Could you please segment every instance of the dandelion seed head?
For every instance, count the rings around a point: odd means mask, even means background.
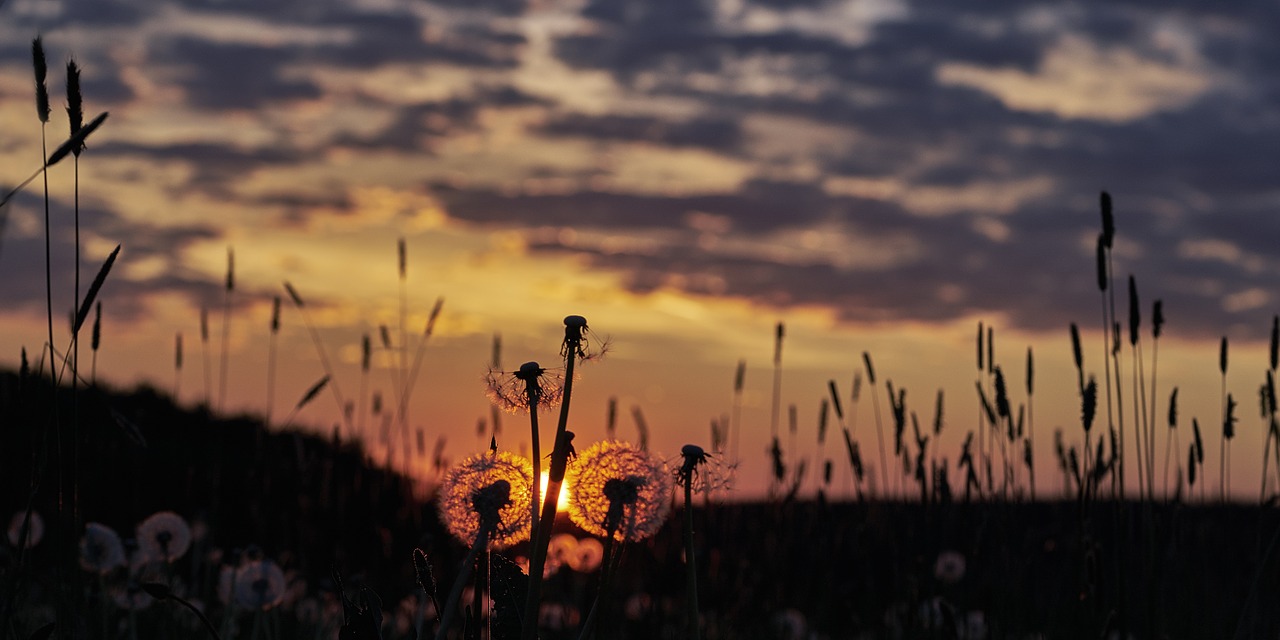
[[[600,565],[603,559],[603,545],[594,538],[584,538],[577,541],[574,555],[569,558],[570,568],[580,573],[589,573],[595,571]]]
[[[503,410],[513,413],[528,412],[535,398],[540,411],[558,407],[563,398],[564,376],[563,370],[542,368],[537,362],[526,362],[513,372],[490,369],[485,376],[486,392],[491,402]]]
[[[440,488],[438,509],[442,520],[452,535],[465,544],[471,545],[481,530],[482,521],[487,517],[492,530],[487,544],[490,549],[506,548],[528,537],[530,528],[529,513],[533,479],[531,463],[523,457],[504,451],[487,451],[464,460],[448,472]]]
[[[615,539],[636,541],[649,537],[658,531],[668,514],[670,503],[668,497],[672,488],[672,475],[665,471],[662,462],[634,445],[618,441],[603,441],[595,444],[578,454],[568,471],[566,482],[570,489],[569,514],[574,523],[586,531],[599,536],[609,535],[608,528],[612,519]]]
[[[677,485],[682,487],[688,484],[694,492],[707,492],[732,489],[737,465],[727,463],[722,455],[706,453],[704,449],[698,445],[688,444],[682,447],[681,454],[676,458],[667,462],[668,468],[673,469],[671,473]]]
[[[248,562],[234,571],[234,588],[235,604],[246,609],[260,611],[270,610],[281,603],[287,587],[285,575],[280,567],[273,561],[264,559]]]
[[[90,522],[86,524],[85,532],[80,542],[80,564],[86,570],[100,574],[107,574],[117,568],[125,566],[126,562],[124,546],[120,537],[114,530],[107,526],[96,522]]]
[[[174,562],[185,554],[189,548],[192,540],[192,533],[190,527],[182,517],[171,511],[161,511],[150,516],[137,526],[137,534],[139,551],[148,557],[169,562]]]

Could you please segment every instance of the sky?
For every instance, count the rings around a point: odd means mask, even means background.
[[[1181,460],[1195,416],[1205,432],[1207,472],[1217,479],[1224,376],[1219,371],[1219,341],[1231,341],[1225,388],[1239,404],[1231,487],[1240,499],[1257,499],[1265,430],[1258,409],[1280,268],[1274,158],[1280,143],[1280,12],[1268,3],[732,0],[507,0],[107,1],[9,0],[0,5],[0,183],[16,184],[40,163],[41,133],[33,105],[30,41],[40,34],[49,58],[54,114],[44,134],[51,147],[66,137],[65,62],[80,64],[86,113],[111,112],[74,169],[69,160],[49,171],[55,318],[74,306],[74,174],[79,171],[82,279],[87,282],[116,243],[122,251],[103,291],[102,341],[93,368],[100,380],[124,387],[142,383],[229,411],[267,412],[278,425],[331,361],[331,388],[292,416],[293,424],[325,432],[341,418],[335,391],[357,408],[354,423],[373,451],[385,445],[369,409],[374,391],[391,401],[419,350],[424,363],[408,397],[410,428],[457,460],[487,444],[475,424],[491,417],[483,380],[499,335],[503,368],[531,360],[556,368],[564,315],[579,314],[613,346],[607,357],[582,368],[569,415],[582,445],[603,437],[609,398],[617,398],[619,437],[636,438],[634,409],[643,413],[653,449],[672,457],[686,441],[710,445],[710,422],[733,414],[735,370],[744,361],[736,496],[762,496],[768,488],[776,324],[784,322],[778,432],[789,466],[809,460],[803,493],[812,494],[824,458],[838,465],[833,496],[850,491],[839,437],[817,446],[818,413],[831,379],[847,401],[866,351],[880,376],[845,418],[865,454],[875,450],[874,413],[891,420],[883,382],[893,380],[923,424],[932,425],[936,392],[945,391],[945,428],[930,446],[952,459],[980,419],[974,344],[978,322],[995,329],[995,355],[1017,404],[1024,404],[1027,350],[1034,352],[1033,430],[1040,488],[1058,486],[1052,431],[1078,447],[1083,433],[1068,326],[1082,328],[1086,372],[1105,382],[1102,307],[1094,269],[1101,190],[1115,198],[1114,267],[1122,326],[1128,322],[1125,282],[1132,274],[1141,299],[1143,392],[1130,385],[1136,362],[1127,344],[1120,359],[1124,405],[1155,384],[1158,459],[1163,456],[1168,393],[1179,387]],[[39,354],[46,330],[42,189],[38,180],[9,202],[0,251],[0,364],[16,366],[21,348]],[[527,448],[527,418],[502,416],[500,446]],[[1167,321],[1157,347],[1148,325],[1157,298]],[[436,298],[445,300],[430,340],[418,347]],[[370,375],[360,373],[364,335],[375,344]],[[275,297],[285,298],[280,332],[269,331]],[[234,252],[235,289],[224,294],[229,250]],[[289,302],[285,281],[306,301],[305,314]],[[398,276],[397,242],[406,246],[406,277]],[[182,334],[185,365],[175,372],[175,341]],[[200,341],[201,308],[207,311],[210,338]],[[797,433],[790,435],[787,406],[796,405]],[[70,341],[61,322],[54,342]]]

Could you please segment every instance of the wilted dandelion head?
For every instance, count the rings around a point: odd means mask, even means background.
[[[25,546],[30,549],[41,541],[44,531],[44,522],[39,513],[32,511],[28,520],[26,511],[15,512],[10,521],[7,532],[7,536],[10,544],[15,547]],[[23,528],[26,522],[25,541]]]
[[[562,370],[550,370],[542,368],[537,362],[526,362],[515,371],[503,371],[491,368],[485,376],[487,394],[493,404],[509,412],[528,412],[535,399],[539,409],[550,409],[559,405],[563,396],[564,378]]]
[[[662,526],[670,507],[668,497],[672,487],[672,475],[665,472],[661,462],[640,448],[620,441],[601,441],[579,453],[567,472],[566,481],[570,489],[569,514],[575,524],[594,535],[605,536],[612,534],[617,540],[641,540],[654,534]]]
[[[86,523],[85,533],[80,542],[80,564],[86,570],[100,574],[106,574],[126,564],[125,552],[122,540],[116,532],[108,526],[94,522]]]
[[[192,540],[191,529],[182,517],[171,511],[161,511],[150,516],[137,526],[137,534],[139,551],[149,558],[173,562],[180,558],[189,548]]]
[[[951,550],[940,552],[935,562],[934,573],[936,579],[947,584],[955,584],[963,578],[966,568],[966,561],[964,556],[958,552]]]
[[[247,562],[236,570],[234,576],[234,595],[236,605],[246,609],[263,611],[271,609],[281,603],[286,591],[286,580],[283,571],[274,561],[264,559]]]
[[[480,533],[482,524],[490,528],[488,548],[493,549],[505,548],[526,538],[530,532],[529,509],[533,480],[531,463],[523,457],[504,451],[488,451],[469,458],[451,469],[446,475],[439,492],[439,513],[448,531],[465,544],[471,544]]]

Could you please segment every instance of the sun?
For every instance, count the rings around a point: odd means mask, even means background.
[[[569,494],[567,481],[561,484],[560,491],[557,500],[557,513],[566,513],[569,503]],[[540,495],[545,495],[549,481],[549,471],[542,471],[540,477]]]

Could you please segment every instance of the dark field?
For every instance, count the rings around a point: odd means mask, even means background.
[[[264,432],[251,417],[222,420],[177,407],[148,389],[125,394],[80,390],[79,481],[64,463],[63,492],[78,488],[81,512],[58,517],[58,450],[68,462],[72,455],[70,391],[63,390],[61,446],[46,425],[48,386],[7,373],[1,378],[0,512],[6,519],[31,507],[45,522],[42,538],[24,555],[8,539],[0,549],[0,590],[5,608],[3,638],[28,638],[54,619],[71,619],[88,638],[210,637],[196,616],[173,599],[150,602],[141,585],[160,582],[203,611],[224,638],[372,637],[338,634],[354,613],[379,611],[382,638],[431,636],[434,610],[414,574],[414,548],[426,552],[443,601],[467,549],[446,532],[427,493],[366,459],[356,447],[303,434]],[[1138,638],[1262,638],[1280,635],[1280,513],[1271,508],[1224,505],[1076,502],[825,503],[811,500],[752,505],[697,499],[694,515],[702,630],[705,638],[1078,638],[1128,634]],[[683,638],[686,595],[679,503],[662,529],[650,540],[624,544],[611,595],[601,602],[598,638]],[[190,549],[171,562],[94,572],[81,567],[76,549],[87,521],[107,525],[128,541],[140,521],[169,510],[195,526]],[[568,559],[543,585],[542,638],[575,638],[596,591],[598,572]],[[271,605],[256,608],[218,591],[219,576],[257,560],[271,561],[282,569],[281,595],[269,581],[258,584]],[[450,637],[509,637],[504,576],[514,569],[481,555],[480,574],[492,577],[496,599],[492,623],[471,618],[454,626]],[[963,568],[949,576],[936,567],[944,551],[963,556]],[[561,516],[555,531],[592,539]],[[501,553],[511,559],[527,554],[527,542]],[[354,607],[344,613],[340,590]]]

